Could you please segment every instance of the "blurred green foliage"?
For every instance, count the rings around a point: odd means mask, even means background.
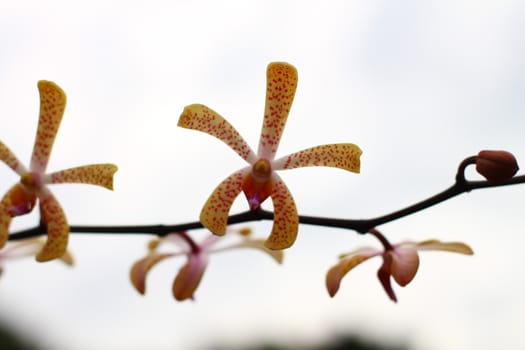
[[[270,342],[265,344],[257,344],[246,346],[225,346],[213,347],[212,350],[409,350],[409,346],[400,343],[392,344],[381,343],[366,339],[359,336],[351,335],[347,335],[343,336],[338,336],[323,343],[319,344],[279,344]]]

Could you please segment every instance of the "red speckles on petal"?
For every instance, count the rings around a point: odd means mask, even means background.
[[[246,174],[250,171],[250,166],[234,173],[224,180],[214,191],[208,199],[203,208],[200,215],[200,222],[213,233],[219,235],[224,235],[226,232],[227,221],[229,212],[234,200],[238,196],[242,189],[243,180]]]
[[[44,247],[42,249],[36,256],[37,261],[42,262],[62,257],[65,254],[68,242],[69,234],[69,227],[64,213],[59,203],[51,193],[47,193],[44,198],[40,198],[40,203],[42,218],[47,229],[47,233],[48,237]]]
[[[283,181],[274,173],[273,178],[274,184],[271,196],[274,208],[274,220],[271,234],[265,243],[265,246],[270,249],[284,249],[290,247],[295,241],[298,231],[299,219],[294,199]]]
[[[53,82],[47,81],[38,81],[38,87],[40,94],[40,110],[39,123],[30,166],[31,170],[42,173],[45,171],[53,145],[66,105],[66,96],[63,90]]]
[[[266,99],[264,117],[258,152],[259,157],[273,159],[277,150],[296,91],[298,79],[297,71],[294,66],[283,62],[276,62],[269,64],[267,70],[267,82]]]
[[[27,170],[20,162],[14,154],[5,144],[0,141],[0,160],[1,160],[12,169],[20,175],[21,175],[26,172],[27,172]]]
[[[300,151],[274,161],[272,164],[275,170],[289,169],[294,168],[310,166],[326,166],[339,168],[358,173],[360,170],[360,156],[362,152],[359,147],[353,144],[347,143],[345,144],[335,144],[323,145],[314,147]]]
[[[178,121],[178,126],[207,133],[221,140],[229,146],[244,159],[250,163],[254,162],[256,158],[254,153],[246,142],[234,127],[230,123],[217,113],[211,109],[201,104],[195,104],[185,107]]]
[[[20,184],[16,184],[6,193],[0,202],[0,249],[4,246],[8,239],[9,231],[10,224],[12,220],[12,217],[9,212],[13,205],[13,194],[19,191]]]
[[[95,164],[93,165],[89,165],[72,168],[50,174],[45,178],[46,183],[84,183],[98,185],[109,189],[113,189],[113,176],[118,168],[112,164]]]

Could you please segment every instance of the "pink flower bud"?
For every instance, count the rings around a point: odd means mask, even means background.
[[[519,168],[516,159],[510,152],[499,150],[483,150],[478,153],[476,163],[476,168],[477,172],[484,176],[490,183],[499,183],[510,179],[515,175]]]

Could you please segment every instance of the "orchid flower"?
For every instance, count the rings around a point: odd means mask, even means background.
[[[0,275],[3,273],[4,265],[8,260],[12,260],[24,258],[30,256],[32,256],[42,249],[46,241],[40,237],[34,237],[15,242],[8,243],[6,247],[0,252]],[[74,262],[73,257],[69,251],[66,251],[64,255],[59,258],[61,261],[67,265],[72,266]]]
[[[264,117],[257,155],[253,151],[233,126],[216,112],[201,104],[195,104],[185,107],[178,122],[178,126],[207,133],[223,141],[245,160],[249,165],[235,172],[219,184],[206,202],[200,214],[200,222],[213,233],[219,235],[225,234],[229,212],[235,198],[243,191],[247,199],[251,210],[257,210],[268,197],[272,199],[274,210],[274,219],[272,231],[265,244],[269,249],[283,249],[293,245],[297,235],[299,220],[295,202],[286,185],[276,171],[309,166],[324,166],[335,167],[358,173],[360,169],[360,159],[361,151],[358,146],[349,143],[324,145],[314,147],[277,159],[275,157],[297,87],[298,75],[294,66],[282,62],[270,63],[267,69],[267,85]]]
[[[22,164],[6,145],[0,142],[0,159],[4,162],[21,177],[20,182],[14,185],[4,196],[0,202],[0,249],[4,246],[8,238],[9,227],[13,217],[26,214],[32,211],[38,198],[40,204],[42,220],[47,229],[48,240],[36,256],[37,261],[47,261],[64,256],[67,247],[69,232],[69,226],[62,208],[59,203],[48,188],[47,184],[66,183],[87,183],[101,186],[109,189],[113,189],[113,175],[117,169],[116,165],[108,164],[98,164],[82,166],[51,173],[45,173],[52,147],[66,106],[66,96],[62,89],[54,83],[49,81],[39,81],[38,86],[40,97],[40,109],[39,122],[29,170]]]
[[[437,240],[427,240],[420,242],[413,242],[407,241],[393,245],[388,244],[384,249],[379,249],[367,247],[358,249],[350,253],[344,254],[340,256],[340,261],[327,272],[326,279],[326,285],[331,298],[335,295],[339,289],[342,278],[351,270],[361,263],[375,256],[381,256],[383,259],[383,263],[378,271],[378,277],[385,291],[391,300],[396,303],[397,299],[391,285],[391,275],[400,286],[406,286],[414,278],[419,266],[419,260],[418,251],[434,250],[454,252],[468,255],[472,255],[473,251],[468,245],[458,242],[441,242]]]
[[[145,294],[145,282],[147,274],[154,265],[168,258],[179,256],[186,256],[188,260],[178,273],[173,283],[172,292],[176,300],[181,301],[194,298],[194,293],[199,285],[205,271],[209,258],[209,254],[229,250],[236,248],[253,248],[258,249],[268,254],[280,264],[283,259],[283,251],[278,251],[270,250],[264,247],[263,240],[254,239],[248,238],[249,230],[243,230],[237,231],[244,236],[239,242],[226,246],[218,247],[217,244],[221,237],[211,234],[200,243],[198,245],[186,232],[169,234],[163,238],[157,239],[150,242],[148,255],[134,263],[130,272],[130,278],[133,285],[140,294]],[[179,248],[176,252],[160,252],[159,247],[166,243],[175,243]]]

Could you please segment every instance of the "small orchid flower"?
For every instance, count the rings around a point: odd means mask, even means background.
[[[220,247],[216,246],[221,237],[214,235],[210,235],[198,245],[186,232],[169,234],[165,237],[150,242],[148,255],[134,263],[130,272],[130,278],[133,285],[140,294],[145,294],[145,282],[147,274],[154,265],[168,258],[184,255],[188,258],[186,263],[180,270],[173,283],[172,292],[176,300],[181,301],[188,299],[193,299],[195,291],[199,285],[205,271],[209,258],[209,254],[229,250],[236,248],[253,248],[258,249],[268,254],[280,264],[283,259],[283,252],[270,250],[264,247],[263,240],[252,239],[248,237],[249,231],[245,229],[238,231],[244,236],[241,241],[231,245]],[[160,252],[159,247],[165,243],[175,243],[180,249],[175,252]]]
[[[327,272],[326,279],[326,285],[331,298],[335,295],[339,289],[342,278],[351,270],[361,263],[375,256],[381,256],[383,259],[383,263],[378,271],[378,277],[385,291],[391,300],[396,303],[397,299],[391,285],[391,275],[399,285],[403,287],[410,283],[415,276],[419,266],[419,260],[418,251],[433,250],[454,252],[468,255],[472,255],[473,251],[468,245],[458,242],[441,242],[437,240],[427,240],[420,242],[412,242],[408,241],[393,245],[387,244],[383,250],[369,247],[358,249],[350,253],[344,254],[340,256],[340,261]]]
[[[235,198],[243,191],[248,201],[251,210],[257,210],[268,197],[272,199],[274,210],[274,221],[272,231],[265,244],[269,249],[283,249],[292,245],[296,239],[299,220],[295,202],[287,187],[276,171],[309,166],[324,166],[335,167],[358,173],[360,169],[360,160],[361,150],[355,144],[334,144],[318,146],[303,150],[278,159],[274,159],[281,138],[297,87],[298,75],[294,66],[282,62],[270,63],[267,69],[267,85],[264,118],[257,155],[255,154],[246,142],[233,126],[217,113],[204,105],[196,104],[187,106],[179,118],[178,126],[207,133],[223,141],[245,160],[250,165],[237,171],[224,180],[213,192],[203,207],[200,217],[201,223],[213,233],[219,235],[225,234],[229,212]]]
[[[59,203],[48,188],[47,184],[66,183],[87,183],[101,186],[109,189],[113,189],[113,175],[117,169],[116,165],[108,164],[97,164],[77,167],[47,174],[46,169],[52,148],[66,105],[66,96],[62,89],[54,83],[49,81],[39,81],[38,86],[40,97],[40,109],[39,122],[29,170],[20,162],[7,146],[0,142],[0,159],[21,176],[20,182],[14,185],[0,201],[0,249],[4,246],[8,238],[8,232],[12,217],[26,214],[32,211],[38,198],[40,204],[42,220],[47,229],[48,240],[36,256],[37,261],[47,261],[64,256],[67,247],[69,232],[69,227],[64,213]]]
[[[40,237],[34,237],[36,238],[23,239],[25,240],[14,242],[10,242],[0,253],[0,276],[3,272],[5,263],[9,260],[21,259],[30,256],[32,256],[42,249],[46,241]],[[72,266],[74,262],[71,253],[68,250],[62,257],[58,258],[67,265]]]

